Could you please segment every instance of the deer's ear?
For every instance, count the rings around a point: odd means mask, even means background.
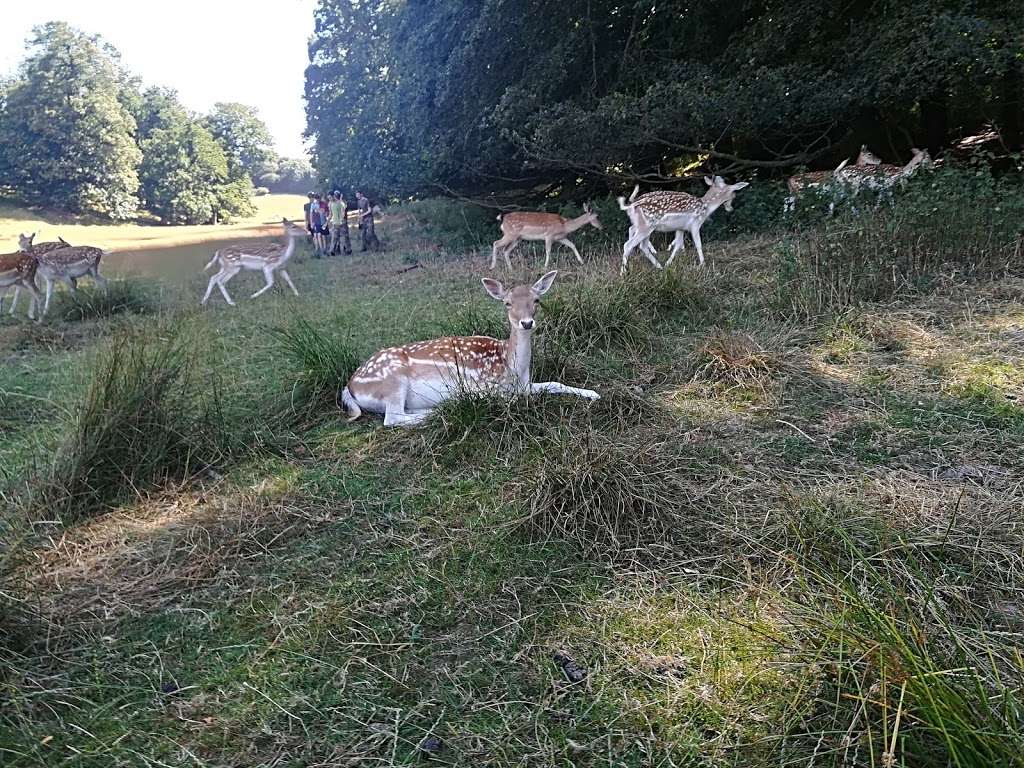
[[[749,182],[739,182],[730,186],[734,191],[742,189],[749,186]]]
[[[504,301],[506,293],[504,287],[499,281],[488,278],[482,278],[481,282],[489,295],[493,298],[499,301]]]
[[[710,186],[714,186],[714,182],[710,177],[704,176],[704,180],[707,186],[712,187]]]
[[[534,294],[538,296],[542,296],[549,291],[557,275],[557,270],[554,270],[547,273],[534,284],[531,289]]]

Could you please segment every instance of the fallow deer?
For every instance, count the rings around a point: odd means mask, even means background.
[[[891,198],[891,189],[913,175],[918,167],[930,160],[928,151],[912,148],[913,156],[905,166],[886,164],[858,167],[848,167],[836,173],[838,180],[852,188],[855,197],[862,188],[873,190]]]
[[[589,224],[600,230],[602,226],[596,214],[590,210],[589,206],[585,206],[583,215],[568,219],[556,214],[540,212],[513,212],[497,216],[503,236],[493,244],[492,251],[491,270],[495,267],[499,251],[503,253],[507,266],[511,268],[510,254],[521,240],[534,241],[545,241],[545,269],[549,266],[553,242],[558,242],[568,247],[574,254],[579,263],[583,265],[583,260],[574,244],[568,239],[568,235]]]
[[[19,235],[19,245],[22,250],[35,258],[38,266],[37,273],[43,280],[45,285],[45,302],[42,314],[47,315],[51,302],[54,282],[58,280],[65,283],[73,294],[77,293],[77,279],[89,275],[106,291],[108,282],[104,276],[99,273],[100,262],[105,253],[102,249],[89,246],[71,246],[61,238],[55,241],[33,244],[34,235]],[[16,287],[11,311],[13,312],[19,297],[19,292]]]
[[[256,298],[271,289],[275,282],[274,274],[278,272],[297,297],[299,294],[285,267],[293,256],[296,240],[305,236],[305,232],[287,219],[282,220],[286,241],[284,245],[277,243],[227,246],[216,251],[213,257],[204,268],[204,273],[217,263],[220,270],[211,277],[201,304],[205,305],[209,299],[214,287],[218,287],[228,304],[236,306],[226,289],[226,284],[240,272],[246,270],[262,272],[267,284],[250,297]]]
[[[0,256],[0,291],[13,286],[17,289],[23,289],[31,295],[28,317],[41,322],[42,316],[39,307],[41,298],[34,279],[37,269],[37,262],[34,257],[21,251]]]
[[[480,336],[448,337],[380,350],[358,368],[340,395],[350,421],[357,419],[365,411],[384,414],[384,425],[416,425],[426,419],[438,404],[464,393],[494,392],[509,396],[540,393],[569,394],[595,400],[600,397],[596,391],[571,387],[555,382],[533,383],[530,374],[532,334],[536,328],[535,317],[541,296],[548,292],[557,274],[552,270],[531,286],[525,285],[507,289],[498,281],[486,278],[481,281],[490,297],[504,303],[511,328],[510,339],[502,340]]]
[[[629,256],[638,245],[656,268],[662,268],[648,239],[655,232],[675,232],[673,246],[665,267],[670,266],[676,254],[685,244],[685,232],[689,232],[697,250],[699,264],[703,266],[704,260],[700,229],[712,214],[723,205],[728,212],[732,210],[731,204],[736,192],[748,186],[748,182],[727,185],[720,176],[704,179],[709,188],[703,197],[699,198],[685,193],[670,191],[655,191],[636,197],[639,188],[635,188],[628,204],[623,197],[618,198],[619,207],[626,212],[631,222],[629,238],[624,245],[621,272],[625,274]]]
[[[835,182],[841,181],[835,176],[847,166],[845,159],[837,168],[829,171],[812,171],[794,175],[787,180],[787,184],[790,195],[784,200],[784,213],[790,213],[795,210],[797,199],[800,194],[810,189],[825,189]],[[861,167],[877,166],[881,164],[881,159],[872,153],[866,146],[862,145],[854,166]],[[830,214],[834,209],[834,201],[830,205]]]

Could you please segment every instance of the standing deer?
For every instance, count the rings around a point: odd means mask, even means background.
[[[34,257],[21,251],[9,254],[0,255],[0,289],[5,290],[13,286],[17,289],[24,289],[30,294],[31,298],[28,314],[29,318],[42,322],[42,313],[38,312],[41,296],[34,280],[37,269],[37,262]]]
[[[37,274],[43,279],[45,286],[45,303],[41,314],[47,315],[51,301],[54,282],[58,280],[65,283],[72,294],[77,294],[77,280],[86,275],[91,276],[105,291],[109,282],[99,272],[100,261],[105,254],[101,249],[89,246],[71,246],[61,238],[56,241],[33,244],[35,233],[31,235],[19,235],[19,245],[21,250],[35,258],[37,262]],[[11,310],[13,312],[19,297],[19,291],[16,287]]]
[[[442,402],[468,392],[496,392],[508,395],[549,393],[574,395],[594,400],[600,397],[596,391],[571,387],[555,382],[532,383],[530,375],[532,334],[536,327],[535,316],[541,296],[548,292],[557,274],[552,270],[531,286],[523,285],[507,289],[497,280],[483,279],[484,288],[491,297],[504,303],[511,328],[510,339],[502,340],[481,336],[449,337],[383,349],[372,356],[356,370],[340,395],[350,421],[357,419],[365,411],[383,414],[385,426],[419,424]]]
[[[626,212],[631,222],[628,239],[624,246],[621,273],[625,274],[629,256],[638,245],[656,268],[662,268],[648,239],[655,232],[675,232],[673,246],[665,267],[670,266],[677,252],[685,247],[685,232],[689,232],[696,248],[700,266],[704,263],[700,228],[720,206],[724,206],[727,211],[731,211],[735,192],[748,186],[748,182],[740,182],[732,185],[726,184],[720,176],[703,178],[709,189],[701,199],[685,193],[670,191],[658,191],[646,193],[637,198],[638,186],[633,191],[628,204],[623,197],[618,198],[619,207]]]
[[[888,164],[882,164],[860,167],[848,167],[837,172],[837,179],[851,187],[853,196],[857,195],[862,187],[878,192],[891,200],[891,189],[912,175],[920,165],[930,160],[928,151],[912,148],[913,156],[905,166],[899,166]]]
[[[579,263],[583,265],[583,260],[574,244],[568,239],[568,235],[589,224],[600,230],[602,226],[595,213],[586,204],[583,215],[572,219],[567,219],[557,214],[538,212],[514,212],[497,216],[503,236],[493,244],[490,268],[494,269],[499,252],[502,251],[507,265],[511,270],[510,254],[521,240],[534,241],[545,241],[545,269],[549,266],[552,246],[555,241],[570,248]]]
[[[242,270],[258,271],[263,273],[266,283],[264,287],[254,293],[251,298],[256,298],[272,288],[275,282],[274,274],[278,272],[297,297],[299,294],[286,269],[286,265],[292,257],[297,239],[304,237],[304,231],[288,220],[282,219],[286,243],[282,245],[277,243],[227,246],[216,251],[212,259],[204,268],[204,272],[209,270],[216,263],[220,270],[212,276],[201,304],[206,304],[215,286],[220,290],[229,305],[236,306],[226,289],[226,284]]]
[[[845,159],[836,169],[829,171],[812,171],[794,175],[787,180],[787,184],[790,194],[784,201],[784,213],[790,213],[795,210],[797,199],[801,193],[809,189],[823,189],[829,187],[835,182],[842,182],[836,175],[848,165]],[[862,145],[854,166],[860,168],[880,165],[882,161],[868,149],[866,145]],[[830,205],[830,215],[834,210],[834,200]]]

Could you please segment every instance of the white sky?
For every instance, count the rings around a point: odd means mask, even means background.
[[[0,74],[11,74],[24,55],[24,44],[33,26],[50,21],[63,20],[88,33],[100,35],[121,52],[125,66],[143,79],[144,86],[159,85],[176,89],[185,106],[204,113],[217,101],[241,102],[257,108],[273,134],[279,152],[286,156],[304,156],[302,133],[305,126],[303,94],[308,38],[312,34],[314,0],[166,0],[159,2],[116,0],[43,0],[39,2],[0,0]]]

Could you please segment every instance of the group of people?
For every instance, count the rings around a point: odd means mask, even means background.
[[[348,205],[342,192],[337,190],[325,195],[312,192],[308,193],[308,202],[303,206],[307,231],[312,239],[317,257],[346,254],[350,255],[352,251],[347,214]],[[375,233],[374,210],[366,196],[357,190],[356,195],[356,207],[359,219],[358,226],[361,233],[362,251],[372,250],[380,250],[381,245]]]

